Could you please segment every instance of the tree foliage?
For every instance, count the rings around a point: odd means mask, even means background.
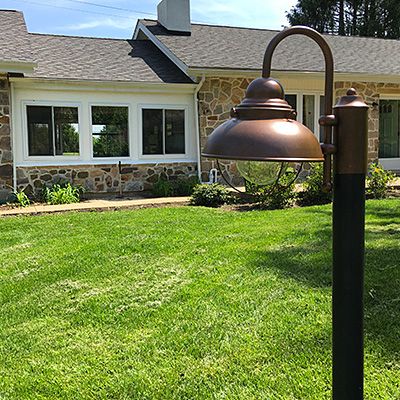
[[[290,25],[304,25],[312,27],[322,33],[328,33],[342,35],[354,35],[372,37],[396,39],[400,39],[400,2],[396,0],[298,0],[297,3],[286,15]]]

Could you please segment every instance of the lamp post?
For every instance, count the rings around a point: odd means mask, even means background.
[[[368,132],[367,119],[368,107],[353,89],[349,89],[332,110],[334,65],[331,49],[323,36],[311,28],[299,26],[287,29],[276,35],[269,44],[265,52],[262,77],[251,82],[246,92],[246,96],[240,105],[232,109],[230,119],[218,127],[208,138],[202,155],[209,158],[282,162],[324,162],[323,188],[327,191],[332,190],[331,177],[333,156],[333,282],[332,297],[333,319],[333,400],[363,400],[363,285],[364,263],[365,197],[365,179],[367,167],[367,138]],[[313,133],[306,127],[295,120],[294,112],[284,98],[284,90],[280,83],[270,77],[273,51],[284,38],[296,34],[304,35],[314,40],[322,50],[325,61],[325,104],[324,113],[318,121],[323,129],[323,143],[319,144]]]

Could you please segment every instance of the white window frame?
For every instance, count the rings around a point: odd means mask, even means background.
[[[82,160],[83,139],[82,118],[81,112],[82,112],[82,103],[72,102],[46,101],[24,100],[21,104],[23,129],[23,157],[24,161],[52,161],[58,164],[61,161],[78,161]],[[27,107],[30,106],[62,107],[73,107],[78,109],[79,145],[79,156],[52,155],[34,156],[29,155],[29,137],[28,128]],[[54,121],[52,121],[53,125]]]
[[[387,170],[400,170],[400,158],[379,158],[379,163]],[[400,95],[392,94],[388,95],[381,95],[379,99],[380,100],[396,100],[400,101]],[[379,123],[378,126],[378,140],[380,140],[380,132],[379,128],[380,128]],[[378,150],[378,155],[379,153],[379,148]]]
[[[297,104],[296,109],[297,107],[297,121],[303,124],[303,95],[313,95],[315,100],[314,103],[314,134],[318,140],[321,140],[321,128],[319,124],[320,112],[320,97],[325,95],[323,92],[309,91],[289,91],[284,95],[296,95]]]
[[[139,127],[138,131],[139,135],[138,146],[139,144],[139,159],[142,160],[185,160],[189,158],[188,150],[189,140],[189,117],[189,106],[182,104],[138,104],[138,115]],[[150,109],[173,110],[180,110],[184,111],[184,126],[185,152],[176,154],[143,154],[143,109]],[[165,137],[163,137],[163,141],[165,141]]]
[[[98,164],[104,163],[107,164],[111,164],[120,161],[127,161],[132,160],[132,151],[131,144],[132,140],[131,135],[131,126],[130,122],[131,110],[131,105],[128,103],[121,103],[99,102],[88,102],[89,127],[89,138],[90,156],[90,160],[95,162]],[[112,157],[94,157],[93,150],[93,132],[92,109],[93,106],[106,107],[124,107],[128,108],[128,117],[127,121],[128,125],[128,148],[129,152],[128,156]]]

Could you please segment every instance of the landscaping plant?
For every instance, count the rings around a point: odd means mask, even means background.
[[[282,209],[290,207],[294,203],[295,195],[294,187],[296,174],[293,168],[288,168],[286,172],[277,180],[279,181],[266,185],[260,186],[245,180],[245,184],[246,192],[251,194],[255,202],[260,203],[261,207],[265,209]]]
[[[323,182],[323,163],[313,163],[310,170],[309,174],[306,178],[303,184],[303,190],[297,194],[297,198],[298,204],[302,206],[320,205],[330,203],[332,200],[332,192],[326,193],[322,190]]]
[[[200,184],[195,186],[191,199],[191,204],[196,206],[217,207],[229,202],[232,201],[232,196],[230,192],[227,188],[217,182],[212,184]]]
[[[83,192],[83,188],[79,186],[73,186],[69,181],[64,183],[58,183],[54,184],[50,187],[45,187],[42,193],[43,201],[51,205],[76,203],[80,201]]]
[[[366,193],[368,198],[378,199],[382,199],[387,197],[388,187],[389,183],[395,178],[395,174],[392,172],[384,169],[380,163],[374,162],[369,165],[368,172],[366,180],[367,185],[366,189]]]
[[[193,192],[195,185],[199,184],[199,180],[197,176],[193,176],[174,180],[169,180],[165,175],[161,175],[157,182],[153,185],[152,192],[153,195],[159,197],[184,196],[190,196]]]
[[[20,207],[26,207],[30,205],[30,200],[24,191],[23,190],[21,191],[16,191],[13,193],[15,197],[14,204],[16,204]]]

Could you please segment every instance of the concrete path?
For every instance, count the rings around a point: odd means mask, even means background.
[[[34,204],[24,208],[0,209],[0,217],[24,215],[34,215],[52,213],[56,213],[72,211],[101,211],[125,209],[156,207],[186,205],[189,203],[190,197],[168,197],[164,198],[149,198],[123,199],[96,199],[86,200],[79,203],[60,205]]]

